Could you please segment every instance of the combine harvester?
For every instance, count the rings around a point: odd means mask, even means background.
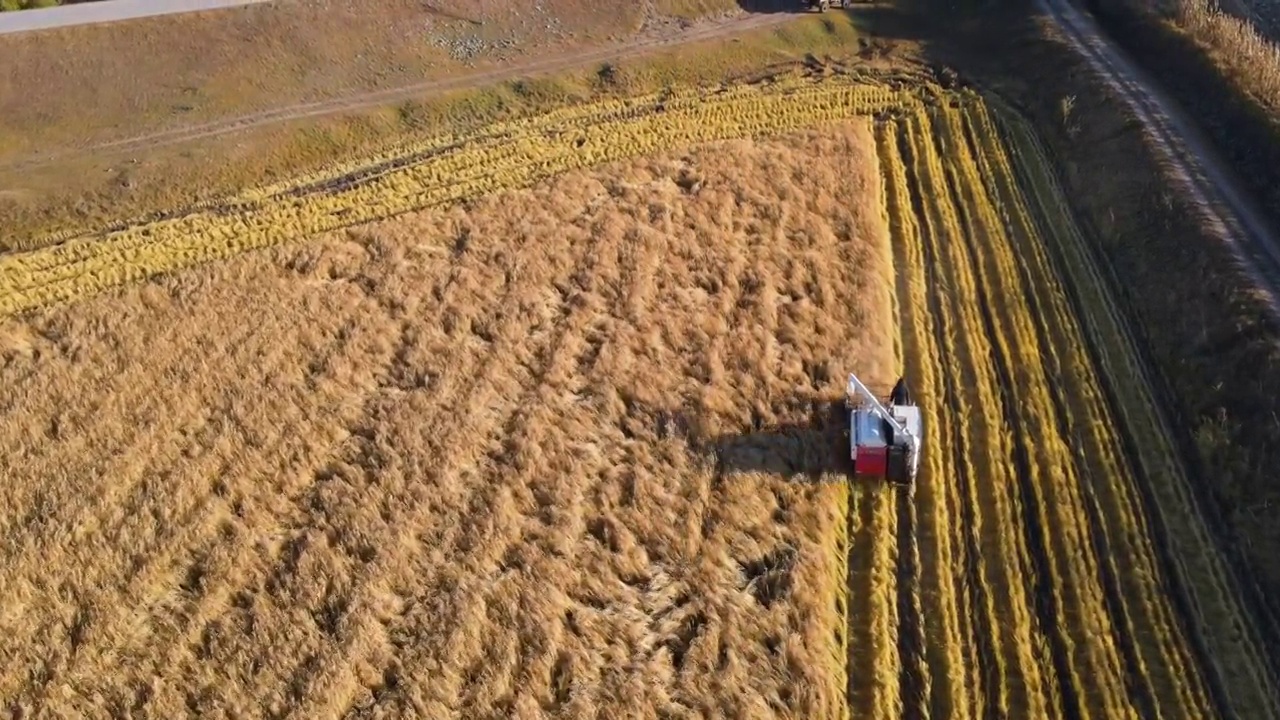
[[[888,481],[897,484],[913,487],[917,475],[923,434],[920,408],[911,401],[905,378],[899,378],[888,399],[888,407],[881,403],[876,397],[852,372],[848,381],[845,404],[849,411],[851,458],[854,464],[854,476]]]
[[[843,8],[847,7],[851,4],[851,0],[808,0],[808,8],[811,10],[816,9],[820,12],[824,12],[831,7],[835,6]]]

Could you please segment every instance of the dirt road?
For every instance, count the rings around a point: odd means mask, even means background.
[[[108,2],[94,2],[0,14],[0,35],[72,26],[95,24],[171,14],[220,9],[262,3],[270,0],[163,0],[112,0]]]
[[[1150,141],[1160,155],[1168,178],[1195,203],[1207,227],[1230,248],[1259,287],[1266,292],[1272,312],[1280,318],[1280,243],[1216,154],[1178,107],[1161,94],[1147,75],[1105,39],[1095,22],[1067,0],[1037,0],[1038,4],[1054,19],[1069,42],[1078,49],[1095,71],[1142,124]]]

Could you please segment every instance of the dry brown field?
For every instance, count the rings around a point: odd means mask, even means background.
[[[526,189],[336,232],[109,292],[98,300],[47,309],[0,325],[0,446],[0,584],[7,594],[0,625],[0,697],[39,716],[98,716],[444,717],[464,709],[468,717],[840,717],[845,701],[845,489],[820,464],[839,456],[839,434],[810,429],[852,369],[877,385],[893,381],[888,238],[870,126],[861,123],[769,142],[733,141],[571,174]]]

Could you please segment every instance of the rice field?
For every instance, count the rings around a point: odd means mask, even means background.
[[[36,716],[475,716],[479,717],[1142,718],[1279,717],[1275,678],[1228,569],[1199,514],[1185,469],[1127,329],[1033,131],[992,99],[923,84],[899,90],[850,75],[793,76],[755,85],[582,105],[466,135],[435,138],[361,163],[180,212],[28,243],[30,251],[0,256],[0,386],[0,526],[0,697]],[[927,418],[921,476],[913,492],[849,481],[838,402],[850,370],[884,391],[904,368]]]

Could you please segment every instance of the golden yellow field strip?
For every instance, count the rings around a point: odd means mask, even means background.
[[[942,467],[941,482],[928,483],[937,496],[933,509],[934,546],[927,541],[922,527],[922,553],[935,554],[936,564],[929,565],[935,574],[932,584],[940,591],[939,607],[925,609],[925,622],[936,626],[930,634],[936,644],[931,662],[935,674],[944,672],[949,688],[944,692],[934,692],[936,717],[981,717],[976,685],[981,661],[973,634],[973,612],[969,603],[973,587],[964,574],[970,562],[964,538],[968,530],[962,518],[963,504],[957,481],[966,469],[955,462],[954,452],[963,452],[957,447],[950,453],[940,450],[950,442],[956,442],[966,420],[958,414],[948,412],[948,439],[939,443],[933,453]],[[916,182],[927,182],[927,171],[917,151],[932,142],[919,126],[920,116],[914,116],[907,122],[907,144],[911,150],[911,172]],[[947,205],[919,204],[922,249],[926,252],[936,241],[937,234],[945,232],[946,218],[938,211]],[[944,354],[940,370],[939,393],[948,405],[956,401],[955,369],[948,366]],[[952,318],[935,303],[929,311],[937,325],[934,333],[950,342],[956,331]],[[927,257],[923,260],[932,274],[941,269],[937,262]],[[938,286],[946,289],[943,294],[951,290],[943,280]]]
[[[1020,642],[1011,629],[1027,633],[1021,567],[1026,567],[1026,555],[1008,542],[1008,529],[1021,524],[1016,516],[998,513],[1007,509],[1007,502],[991,494],[1013,486],[1010,464],[989,459],[1009,457],[1002,418],[989,412],[998,406],[991,376],[968,379],[957,372],[960,366],[947,367],[951,389],[950,404],[958,418],[964,418],[953,437],[952,452],[943,456],[953,464],[950,474],[958,496],[955,517],[967,519],[969,560],[964,574],[973,591],[986,597],[973,600],[983,651],[982,664],[989,668],[986,701],[1005,714],[1021,715],[1031,709],[1035,696],[1019,698],[1021,686],[1038,687],[1036,666],[1026,654],[1031,646]],[[954,217],[946,218],[951,221],[929,235],[926,253],[938,287],[950,289],[935,300],[936,314],[946,326],[940,337],[946,341],[935,349],[943,358],[963,358],[964,365],[978,367],[990,357],[989,338],[963,319],[973,311],[963,303],[973,293],[966,277],[951,277],[950,266],[938,257],[938,244],[956,243],[961,234]],[[947,198],[946,185],[939,186],[935,168],[920,167],[915,178],[939,198]],[[918,156],[929,157],[917,149],[929,145],[930,126],[912,121],[910,146]],[[1030,677],[1018,678],[1018,669],[1028,668]],[[1038,707],[1031,715],[1045,717],[1045,707]],[[1010,592],[992,592],[1009,586]]]
[[[1179,467],[1177,456],[1152,402],[1109,404],[1101,388],[1144,381],[1134,374],[1102,376],[1137,364],[1130,345],[1086,334],[1092,314],[1076,319],[1078,299],[1106,297],[1056,187],[1047,184],[1028,192],[1027,177],[1047,177],[1044,157],[1019,145],[1016,166],[981,101],[964,98],[954,107],[934,107],[881,126],[877,136],[903,288],[902,330],[910,369],[931,421],[918,501],[924,511],[935,496],[948,498],[919,534],[925,559],[926,623],[935,642],[928,661],[935,681],[929,707],[950,717],[997,715],[1028,717],[1276,717],[1261,656],[1250,653],[1249,635],[1223,658],[1204,651],[1201,635],[1234,632],[1239,621],[1195,613],[1199,626],[1178,620],[1185,606],[1165,577],[1170,565],[1160,546],[1166,542],[1142,497],[1161,481],[1143,458],[1160,459],[1160,468]],[[1196,538],[1192,557],[1219,558],[1203,530]],[[1064,275],[1052,257],[1057,251],[1082,264]],[[933,592],[927,577],[932,566],[951,595]],[[1163,445],[1139,445],[1158,436]]]
[[[953,266],[975,268],[976,301],[997,345],[996,366],[1014,380],[1010,389],[1022,428],[1021,440],[1030,446],[1032,482],[1043,505],[1041,521],[1055,529],[1045,550],[1056,569],[1053,576],[1060,593],[1056,599],[1069,626],[1066,634],[1074,638],[1091,638],[1092,642],[1078,644],[1089,653],[1080,652],[1077,681],[1093,677],[1099,716],[1110,718],[1124,717],[1131,710],[1125,706],[1125,689],[1102,590],[1089,581],[1098,561],[1085,527],[1077,468],[1061,431],[1044,433],[1041,429],[1055,420],[1051,388],[1058,387],[1044,373],[1043,360],[1047,351],[1037,336],[1032,323],[1036,310],[1027,303],[1027,291],[1014,269],[1010,241],[1001,233],[1002,228],[979,215],[989,202],[978,174],[958,171],[957,165],[973,166],[967,147],[955,143],[951,131],[957,124],[958,114],[950,112],[941,118],[939,135],[951,174],[953,195],[970,217],[969,231],[963,235],[970,243],[952,243],[961,247],[970,244],[973,256]],[[1071,627],[1070,620],[1082,620],[1079,626]],[[1081,683],[1081,690],[1087,693],[1089,687]],[[1093,705],[1086,696],[1085,708]]]
[[[903,272],[898,269],[898,296],[899,341],[903,364],[914,358],[912,378],[916,392],[925,397],[936,397],[939,372],[937,353],[928,352],[928,339],[919,332],[931,319],[927,314],[921,315],[924,305],[922,283],[903,283]],[[936,626],[934,619],[944,617],[938,609],[950,607],[949,585],[937,582],[938,552],[935,537],[938,526],[938,501],[934,495],[936,484],[924,482],[920,484],[911,502],[918,504],[916,515],[917,524],[913,539],[925,569],[918,583],[922,596],[917,601],[920,613],[927,617],[931,635],[946,631]],[[882,172],[886,177],[884,199],[891,230],[895,238],[894,249],[909,254],[918,249],[918,230],[905,193],[906,171],[897,148],[898,138],[891,123],[878,125],[876,138]],[[947,665],[938,665],[933,654],[938,645],[932,642],[916,650],[918,658],[910,670],[921,682],[913,696],[907,700],[927,712],[934,686],[948,681],[941,671]],[[927,453],[921,459],[921,474],[924,478],[941,476],[942,468],[935,453]],[[925,428],[926,442],[931,443],[946,426],[946,416],[931,417]]]
[[[1072,409],[1061,417],[1077,450],[1076,455],[1089,478],[1084,487],[1099,544],[1100,571],[1114,591],[1133,601],[1125,604],[1112,599],[1120,623],[1119,640],[1143,679],[1133,687],[1140,708],[1150,715],[1154,697],[1172,698],[1167,711],[1174,717],[1204,717],[1212,712],[1203,684],[1186,646],[1175,642],[1177,623],[1161,582],[1148,528],[1134,484],[1107,481],[1131,472],[1110,428],[1096,420],[1109,417],[1100,390],[1100,379],[1085,353],[1079,352],[1086,342],[1078,323],[1073,320],[1069,297],[1056,277],[1044,242],[1018,242],[1019,267],[1038,306],[1054,317],[1041,325],[1048,341],[1044,356],[1058,387],[1070,382],[1081,390],[1062,399]],[[1039,232],[1025,199],[1015,186],[1016,180],[984,108],[974,107],[965,116],[965,129],[976,148],[977,169],[992,198],[999,198],[1003,223],[1012,228],[1015,241],[1036,238]],[[1134,637],[1154,638],[1157,642],[1132,644]],[[1051,226],[1060,233],[1070,233],[1071,225]]]

